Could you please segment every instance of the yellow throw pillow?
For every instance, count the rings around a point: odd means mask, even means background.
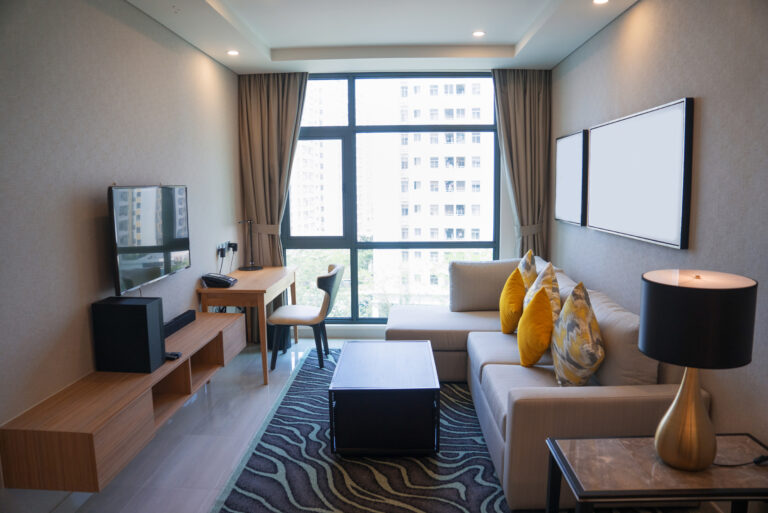
[[[553,326],[550,302],[545,289],[540,289],[524,309],[518,325],[517,340],[521,364],[527,367],[535,365],[549,347]]]
[[[530,288],[537,276],[536,266],[532,250],[529,250],[520,261],[517,268],[519,269],[526,289]]]
[[[552,321],[553,323],[557,320],[561,307],[559,291],[559,287],[553,265],[549,262],[544,269],[538,275],[534,282],[527,291],[524,300],[523,306],[524,310],[532,300],[535,294],[540,290],[545,290],[551,306]]]
[[[519,269],[515,269],[508,278],[502,291],[499,302],[500,319],[502,332],[506,334],[510,334],[514,332],[518,325],[523,309],[523,301],[526,293],[526,289]]]
[[[551,342],[552,348],[552,355],[556,377],[560,386],[585,385],[603,361],[605,354],[604,345],[599,326],[592,308],[587,291],[583,284],[579,283],[574,289],[566,301],[553,329]]]

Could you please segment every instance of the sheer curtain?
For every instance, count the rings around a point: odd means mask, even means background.
[[[524,70],[496,69],[492,71],[494,83],[497,126],[502,162],[511,193],[511,200],[517,215],[517,225],[518,249],[521,256],[531,248],[536,255],[547,256],[546,222],[547,215],[546,206],[550,160],[551,118],[551,70]]]

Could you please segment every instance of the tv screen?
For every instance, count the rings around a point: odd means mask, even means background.
[[[115,268],[115,287],[117,296],[191,266],[190,253],[187,196],[186,186],[137,186],[133,187],[111,186],[108,192],[114,246]]]

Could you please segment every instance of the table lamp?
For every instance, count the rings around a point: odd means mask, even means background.
[[[739,275],[710,271],[674,269],[649,271],[643,274],[642,297],[639,334],[639,349],[646,355],[659,361],[686,367],[680,388],[672,404],[658,425],[655,436],[655,448],[662,461],[674,468],[691,471],[703,470],[713,462],[716,454],[716,441],[714,428],[700,394],[699,369],[723,369],[743,366],[751,362],[756,305],[757,281]]]

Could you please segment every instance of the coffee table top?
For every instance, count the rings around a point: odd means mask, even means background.
[[[329,390],[392,390],[415,389],[440,389],[430,341],[383,341],[363,340],[361,341],[347,341],[344,345],[330,385]]]
[[[656,454],[653,437],[628,437],[623,438],[565,439],[547,439],[547,444],[577,498],[595,500],[604,499],[641,498],[645,495],[656,497],[727,497],[731,496],[768,497],[768,467],[752,465],[737,467],[712,466],[700,472],[688,472],[674,469],[661,462]],[[765,453],[768,449],[750,435],[742,434],[717,435],[717,455],[715,461],[724,464],[732,464],[745,462]]]

